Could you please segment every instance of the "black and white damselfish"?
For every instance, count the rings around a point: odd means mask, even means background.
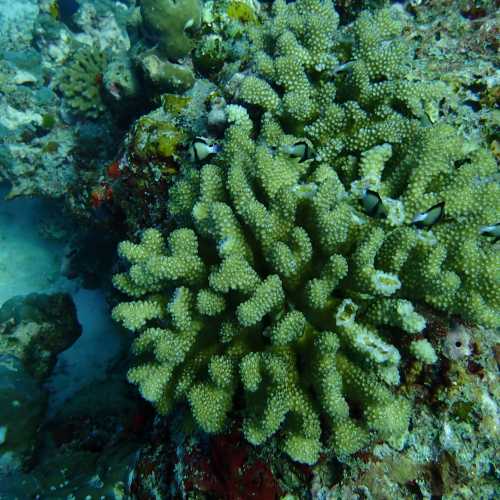
[[[444,208],[445,202],[443,201],[433,206],[426,211],[420,213],[416,215],[411,223],[413,225],[420,229],[429,229],[443,218],[444,214]]]
[[[486,226],[482,226],[480,229],[480,234],[484,236],[493,238],[492,243],[493,244],[500,240],[500,223],[496,223],[496,224]]]
[[[308,141],[304,140],[298,140],[296,142],[282,146],[282,151],[287,154],[291,157],[300,159],[299,160],[300,163],[313,158],[313,150],[312,146]]]
[[[201,162],[218,153],[221,151],[220,145],[213,143],[208,139],[203,137],[196,137],[189,146],[188,150],[188,154],[190,161],[195,162]]]
[[[368,189],[366,189],[363,194],[361,201],[363,207],[366,214],[372,217],[377,218],[383,218],[387,216],[387,211],[383,204],[382,198],[380,196],[378,192]]]

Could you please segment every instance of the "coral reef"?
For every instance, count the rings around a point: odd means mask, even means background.
[[[2,60],[0,64],[0,178],[11,186],[9,197],[34,196],[63,199],[66,208],[88,220],[92,209],[89,199],[90,187],[99,176],[98,167],[113,155],[116,144],[116,130],[109,113],[99,116],[99,120],[90,119],[77,108],[72,108],[57,87],[58,77],[74,63],[74,50],[98,54],[98,58],[102,58],[104,49],[112,56],[111,63],[121,56],[123,48],[128,48],[126,34],[117,29],[116,11],[123,11],[123,8],[108,9],[106,16],[108,29],[97,30],[94,17],[86,14],[89,2],[79,2],[82,7],[74,32],[60,20],[54,18],[50,12],[50,2],[25,2],[22,6],[35,8],[38,17],[32,22],[20,17],[13,31],[4,23],[4,18],[0,18],[2,34],[11,39],[2,44]],[[72,95],[68,100],[76,106],[82,106],[94,115],[104,109],[104,96],[108,91],[107,86],[99,84],[102,76],[95,67],[93,74],[78,75],[80,87],[67,79],[75,76],[71,71],[62,79]],[[110,71],[107,76],[124,83],[122,73]],[[105,80],[110,87],[115,81]],[[127,110],[131,108],[127,94]],[[20,4],[15,2],[15,13]]]
[[[450,361],[440,356],[437,365],[418,368],[416,377],[410,373],[415,371],[415,365],[408,367],[406,389],[414,400],[414,415],[412,427],[403,450],[397,451],[383,444],[379,444],[350,458],[340,478],[334,476],[334,466],[330,463],[323,463],[314,468],[314,478],[311,484],[311,498],[346,498],[359,494],[374,498],[403,498],[414,499],[441,496],[445,498],[494,498],[498,483],[495,467],[499,436],[498,425],[498,407],[500,396],[496,380],[499,363],[494,354],[498,349],[498,332],[489,329],[465,327],[462,323],[459,328],[474,344],[474,353],[470,352],[467,356]],[[431,315],[426,333],[439,355],[447,349],[448,335],[459,327],[449,329],[443,320]]]
[[[227,50],[223,38],[217,35],[211,34],[204,37],[198,42],[193,54],[193,62],[195,69],[201,73],[208,76],[214,74],[221,70],[227,57]]]
[[[187,55],[193,46],[191,39],[187,34],[188,30],[192,32],[200,28],[202,5],[200,0],[141,0],[140,5],[143,25],[146,32],[159,46],[160,52],[168,59],[177,60]]]
[[[62,91],[66,103],[74,113],[79,114],[95,119],[105,112],[106,108],[102,96],[102,88],[103,74],[106,63],[106,56],[99,48],[83,46],[73,54],[71,63],[64,67],[58,77],[57,87]]]
[[[186,479],[183,485],[185,492],[200,491],[215,495],[219,498],[237,499],[243,497],[270,500],[281,498],[281,492],[277,481],[268,465],[260,460],[250,460],[250,447],[246,444],[241,442],[241,437],[234,433],[224,436],[215,436],[209,443],[209,453],[195,448],[185,455],[185,475]]]
[[[120,209],[126,220],[126,229],[129,234],[133,234],[145,227],[155,225],[166,228],[169,224],[170,217],[165,217],[164,200],[170,186],[178,173],[187,146],[193,135],[204,135],[207,131],[209,118],[206,111],[206,106],[211,100],[211,95],[215,93],[216,87],[207,80],[197,80],[194,86],[183,94],[165,93],[161,95],[162,106],[139,117],[130,129],[125,139],[121,156],[108,167],[107,180],[112,185],[114,205]]]
[[[141,53],[137,58],[138,63],[146,79],[150,82],[157,93],[169,92],[173,91],[181,93],[191,88],[196,80],[193,71],[189,66],[170,62],[170,61],[161,59],[155,51],[149,51],[151,52]]]
[[[38,2],[31,0],[27,0],[24,2],[13,2],[9,0],[0,0],[0,10],[1,14],[0,21],[1,26],[0,35],[0,45],[2,50],[18,50],[31,44],[33,37],[33,29],[39,10]]]
[[[274,1],[272,15],[253,33],[253,74],[240,79],[234,97],[248,106],[228,105],[229,124],[219,160],[201,167],[186,165],[171,189],[167,208],[179,226],[165,238],[155,229],[146,229],[139,244],[123,242],[118,254],[131,264],[128,272],[114,276],[117,288],[137,300],[116,306],[112,316],[139,335],[133,346],[140,363],[129,371],[129,378],[162,414],[169,412],[177,401],[188,400],[196,423],[207,432],[222,431],[239,387],[245,390],[243,433],[252,444],[261,444],[280,429],[283,449],[295,460],[314,464],[322,448],[320,415],[327,419],[331,433],[327,446],[338,456],[351,455],[373,439],[384,439],[397,447],[407,428],[411,406],[390,388],[399,384],[400,351],[392,344],[397,328],[415,336],[424,329],[425,321],[408,299],[491,326],[498,326],[498,252],[480,233],[480,226],[493,222],[499,213],[500,187],[491,181],[497,170],[494,160],[484,149],[465,150],[454,130],[445,125],[427,126],[424,120],[426,105],[441,94],[440,84],[405,80],[411,54],[399,35],[403,26],[388,10],[361,14],[350,31],[337,30],[337,16],[330,2],[300,0],[292,4]],[[419,342],[408,349],[419,359],[434,362],[432,347]],[[446,217],[438,222],[444,204]]]
[[[125,352],[100,336],[59,355],[80,333],[74,309],[68,296],[31,296],[9,300],[0,311],[0,498],[52,497],[281,499],[390,498],[493,498],[499,489],[497,469],[500,272],[499,242],[500,190],[498,127],[497,12],[494,0],[409,0],[401,2],[382,0],[66,0],[0,0],[0,177],[11,197],[38,195],[59,199],[54,214],[64,206],[91,228],[79,232],[48,223],[39,230],[68,242],[61,269],[30,263],[13,270],[28,254],[9,244],[4,253],[5,298],[21,285],[54,284],[61,274],[79,281],[64,284],[103,289],[94,293],[81,289],[74,296],[85,333],[108,310],[97,296],[110,298],[113,318],[124,327]],[[20,235],[26,227],[12,217],[19,202],[11,202],[0,215]],[[106,368],[106,380],[83,388],[75,397],[75,372],[80,386]]]
[[[86,1],[79,0],[76,13],[71,18],[71,22],[67,24],[72,27],[76,41],[89,46],[97,45],[102,50],[107,50],[113,53],[120,53],[129,50],[131,45],[128,35],[125,28],[129,11],[123,2],[117,3],[110,0],[100,0],[99,2],[84,0]],[[70,0],[71,4],[77,0]]]
[[[5,302],[0,309],[0,349],[2,353],[11,355],[19,358],[31,375],[38,381],[45,380],[54,367],[57,355],[75,342],[81,334],[81,328],[77,320],[75,307],[69,295],[60,293],[51,295],[35,294],[12,298]]]
[[[74,343],[82,333],[77,319],[74,305],[70,296],[61,293],[52,295],[36,294],[14,297],[4,303],[0,309],[0,400],[2,411],[0,421],[0,473],[12,472],[27,466],[32,461],[39,438],[39,428],[45,415],[48,392],[43,386],[54,367],[58,355]]]
[[[439,76],[440,80],[446,83],[448,90],[443,104],[438,111],[440,120],[453,124],[464,136],[473,141],[487,144],[495,152],[495,140],[498,135],[500,120],[498,106],[498,91],[499,81],[496,60],[498,49],[498,9],[494,2],[489,0],[477,2],[463,1],[453,2],[447,1],[441,2],[410,2],[407,9],[414,15],[408,18],[410,28],[405,36],[414,47],[417,56],[416,71],[425,78]]]

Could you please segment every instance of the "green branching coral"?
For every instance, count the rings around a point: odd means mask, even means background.
[[[441,92],[441,85],[407,80],[411,58],[410,52],[399,36],[402,26],[389,10],[381,10],[375,14],[363,13],[351,29],[341,31],[337,27],[338,18],[331,1],[303,0],[288,5],[283,1],[273,2],[273,15],[262,28],[253,30],[254,66],[257,75],[245,80],[240,90],[239,98],[279,117],[280,122],[289,132],[310,137],[318,147],[318,156],[324,160],[335,161],[340,154],[359,153],[377,144],[405,142],[411,136],[422,115],[425,102]]]
[[[401,354],[412,355],[434,362],[432,346],[413,343],[407,352],[397,348],[399,337],[421,333],[426,321],[412,305],[420,300],[449,313],[457,313],[485,325],[499,326],[500,264],[497,248],[481,234],[480,227],[497,221],[500,210],[500,192],[494,160],[482,149],[466,152],[454,131],[445,125],[429,126],[422,120],[422,105],[434,86],[403,80],[407,54],[397,36],[398,28],[387,11],[360,16],[349,37],[336,30],[336,15],[329,1],[303,0],[290,4],[277,0],[261,34],[256,35],[255,73],[241,84],[239,99],[264,110],[253,119],[243,105],[227,105],[228,124],[221,153],[211,164],[186,166],[170,191],[168,209],[178,226],[166,238],[156,229],[145,230],[139,243],[121,242],[118,254],[131,265],[128,271],[115,276],[115,286],[134,300],[117,305],[112,317],[138,334],[133,346],[137,360],[128,377],[161,413],[168,413],[177,402],[187,401],[199,426],[209,433],[223,430],[237,394],[243,393],[243,433],[252,444],[260,444],[279,431],[282,449],[299,462],[314,463],[324,445],[338,456],[352,454],[375,438],[397,445],[407,428],[411,412],[409,402],[397,394]],[[412,222],[416,214],[444,201],[446,216],[431,228],[420,229]],[[369,212],[363,202],[368,190],[378,193],[381,210]]]
[[[314,145],[317,160],[328,162],[352,197],[362,199],[368,188],[382,197],[388,223],[393,226],[391,237],[379,250],[392,258],[391,272],[399,274],[404,263],[400,258],[412,249],[415,259],[423,253],[428,260],[428,250],[418,251],[425,241],[434,246],[432,264],[415,263],[411,270],[407,268],[403,290],[407,296],[424,300],[436,307],[488,325],[498,325],[499,276],[489,271],[498,268],[498,253],[486,245],[479,235],[480,224],[492,224],[499,218],[498,173],[494,160],[485,150],[477,149],[469,154],[454,130],[443,125],[429,126],[424,110],[428,104],[442,95],[440,82],[422,82],[411,79],[411,53],[400,36],[402,26],[389,9],[362,13],[352,27],[344,30],[337,29],[337,16],[330,1],[300,0],[291,5],[279,0],[273,3],[273,14],[260,30],[254,30],[254,64],[257,75],[246,78],[241,85],[238,98],[265,111],[261,124],[263,138],[272,146],[282,146],[284,133],[305,135]],[[445,202],[446,221],[429,233],[410,230],[408,225],[416,215],[440,202]],[[427,274],[429,264],[435,268]]]
[[[103,74],[107,60],[105,53],[94,47],[83,46],[74,53],[72,61],[62,69],[57,79],[57,85],[64,95],[65,101],[72,111],[76,114],[95,119],[104,113],[106,109],[102,96],[102,86]]]

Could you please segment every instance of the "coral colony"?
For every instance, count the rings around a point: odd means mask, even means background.
[[[8,300],[0,306],[0,498],[168,499],[281,500],[368,498],[494,498],[500,490],[497,471],[500,344],[500,219],[498,33],[495,1],[273,0],[0,0],[0,191],[19,200],[0,203],[0,290]],[[38,293],[10,298],[14,289]],[[11,262],[27,262],[20,273]]]
[[[208,433],[222,432],[227,424],[237,396],[242,390],[243,433],[248,441],[258,446],[279,431],[282,449],[296,461],[315,464],[323,446],[340,456],[354,453],[375,439],[397,443],[407,429],[412,407],[398,392],[401,356],[411,356],[428,364],[438,359],[430,342],[417,337],[427,322],[413,307],[420,302],[487,326],[500,327],[499,253],[480,229],[495,220],[500,210],[500,185],[488,181],[498,168],[488,150],[465,151],[459,136],[450,126],[425,121],[425,105],[440,96],[440,84],[404,78],[413,57],[400,36],[402,26],[387,9],[359,15],[348,37],[338,28],[338,17],[330,1],[300,0],[293,3],[276,1],[260,27],[251,30],[252,49],[247,72],[233,75],[235,103],[225,106],[227,124],[218,151],[197,140],[169,191],[167,210],[175,220],[175,229],[166,234],[155,228],[145,229],[138,243],[121,242],[118,254],[131,265],[128,271],[114,276],[114,286],[133,299],[115,306],[113,317],[138,335],[132,347],[137,361],[127,376],[163,415],[187,400],[196,423]],[[393,330],[415,339],[401,352]]]

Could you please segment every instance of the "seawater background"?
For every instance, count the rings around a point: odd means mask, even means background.
[[[44,223],[51,223],[59,216],[59,208],[56,203],[36,198],[27,198],[5,201],[4,198],[8,191],[8,186],[3,183],[0,187],[0,306],[13,296],[34,293],[66,292],[71,294],[76,306],[79,320],[83,329],[81,337],[67,350],[59,355],[57,364],[47,384],[51,394],[49,405],[51,412],[56,411],[62,403],[82,387],[95,381],[105,378],[107,369],[120,354],[121,346],[121,336],[110,319],[108,306],[102,290],[87,290],[80,287],[76,281],[71,281],[61,275],[60,269],[64,251],[65,242],[46,240],[39,231]]]

